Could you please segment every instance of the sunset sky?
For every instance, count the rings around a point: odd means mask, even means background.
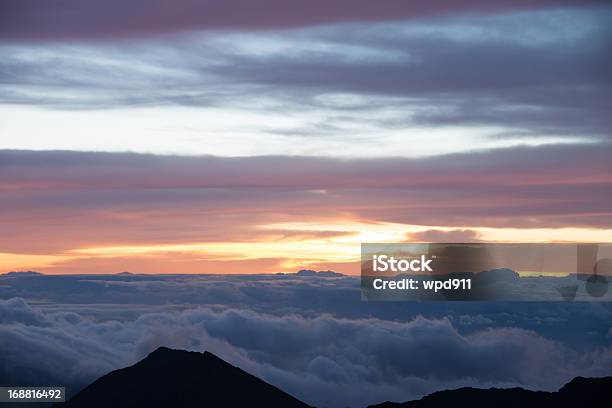
[[[303,2],[264,0],[257,9],[248,2],[170,0],[129,2],[7,0],[0,9],[0,272],[34,270],[46,273],[241,273],[290,272],[305,268],[358,274],[359,243],[421,241],[612,242],[612,8],[604,2],[570,0],[433,2],[337,0]]]

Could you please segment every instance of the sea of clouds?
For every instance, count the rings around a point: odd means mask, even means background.
[[[417,398],[432,391],[461,386],[520,386],[551,391],[575,376],[600,376],[612,374],[611,320],[612,308],[605,303],[543,303],[361,302],[358,279],[351,277],[299,277],[294,275],[218,276],[109,276],[60,276],[0,277],[0,384],[65,385],[73,393],[109,371],[135,363],[159,346],[211,352],[313,405],[333,407],[362,406],[387,400],[401,401]]]

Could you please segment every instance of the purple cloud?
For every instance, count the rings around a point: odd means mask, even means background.
[[[127,2],[116,0],[101,2],[94,0],[52,0],[48,1],[26,0],[8,0],[3,2],[0,12],[0,39],[11,40],[53,40],[58,39],[71,40],[103,38],[118,38],[190,30],[242,30],[286,28],[354,21],[387,21],[461,13],[486,13],[552,7],[580,6],[604,3],[596,0],[583,1],[569,0],[536,0],[464,1],[442,0],[426,2],[410,2],[399,0],[386,0],[374,3],[367,0],[340,0],[307,2],[279,0],[267,0],[252,2],[213,0],[207,1],[192,1],[188,0],[170,1],[143,0]]]

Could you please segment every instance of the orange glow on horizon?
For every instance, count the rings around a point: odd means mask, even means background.
[[[132,245],[94,245],[82,248],[75,248],[52,254],[32,254],[0,253],[0,267],[3,271],[20,270],[38,270],[44,273],[113,273],[134,268],[140,273],[259,273],[292,272],[301,269],[334,269],[344,273],[357,274],[361,242],[408,242],[411,234],[432,230],[450,232],[463,228],[474,232],[479,241],[494,242],[612,242],[612,229],[566,228],[544,228],[532,229],[473,227],[424,226],[394,223],[375,223],[341,220],[336,222],[293,222],[265,224],[256,227],[262,230],[295,232],[333,232],[328,236],[304,235],[298,239],[268,238],[253,242],[235,241],[211,242],[161,243],[136,243]]]

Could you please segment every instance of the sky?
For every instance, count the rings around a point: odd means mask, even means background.
[[[602,302],[362,302],[358,274],[361,242],[612,242],[612,52],[612,8],[608,1],[536,0],[430,0],[310,0],[207,1],[177,0],[2,0],[0,8],[0,385],[66,385],[70,395],[109,371],[135,363],[159,346],[210,352],[313,405],[335,408],[414,399],[434,391],[465,386],[555,390],[575,376],[603,376],[612,373],[612,304]],[[302,268],[340,271],[347,275],[293,274]],[[45,274],[2,274],[29,269]]]
[[[257,8],[246,2],[138,1],[57,1],[7,0],[0,9],[0,271],[37,270],[46,273],[256,273],[293,271],[306,268],[357,274],[360,242],[463,241],[542,242],[612,242],[612,147],[611,136],[612,8],[604,2],[567,0],[434,2],[342,0],[309,2],[262,0]]]

